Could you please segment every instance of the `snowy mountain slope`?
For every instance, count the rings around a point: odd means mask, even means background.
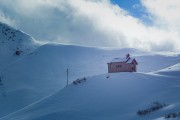
[[[1,116],[8,114],[14,111],[27,105],[36,99],[42,97],[42,95],[39,95],[35,97],[31,95],[34,94],[34,92],[33,87],[30,87],[26,85],[31,85],[33,84],[29,84],[26,80],[22,81],[22,79],[16,79],[17,77],[15,76],[23,75],[25,76],[23,72],[19,72],[19,67],[21,66],[22,68],[22,64],[19,64],[17,68],[13,69],[15,70],[9,74],[5,72],[7,68],[11,68],[11,65],[16,64],[16,62],[20,61],[31,52],[41,45],[35,41],[31,36],[19,30],[17,30],[5,24],[1,23],[0,24],[0,107],[5,109],[0,109],[1,114],[0,115]],[[11,79],[5,79],[7,75]],[[37,87],[35,92],[37,95]],[[23,70],[27,69],[29,68],[23,68],[25,69]],[[25,79],[27,78],[26,76]],[[21,89],[24,88],[26,89]]]
[[[150,73],[155,74],[165,75],[172,76],[177,76],[175,75],[179,76],[180,74],[179,67],[180,69],[180,63],[176,64],[167,68],[160,70],[152,72]]]
[[[79,120],[83,119],[90,120],[143,120],[162,119],[167,114],[173,112],[180,112],[180,79],[179,81],[180,73],[173,76],[168,76],[156,75],[140,73],[112,73],[108,79],[106,78],[106,74],[98,75],[87,78],[87,81],[76,85],[72,84],[48,98],[41,101],[35,104],[29,106],[13,114],[12,114],[0,119],[5,120],[60,120]],[[168,106],[158,111],[152,113],[145,116],[141,116],[137,115],[137,111],[145,108],[150,105],[155,101],[167,104]],[[176,71],[180,71],[180,66],[176,66]]]
[[[16,96],[7,96],[9,97],[5,99],[4,97],[6,96],[9,91],[5,90],[10,87],[11,88],[19,89],[17,88],[20,87],[25,87],[21,84],[18,84],[18,79],[12,79],[15,81],[11,81],[9,84],[7,80],[5,80],[5,76],[9,74],[5,74],[6,67],[7,68],[11,67],[12,66],[10,65],[21,59],[34,50],[39,46],[34,39],[30,36],[19,30],[17,30],[5,24],[1,23],[0,24],[0,106],[1,108],[5,108],[9,106],[7,105],[11,106],[11,109],[10,110],[4,109],[0,109],[1,114],[0,116],[13,111],[20,106],[22,105],[18,104],[20,105],[13,104],[9,104],[11,100],[12,101],[16,101],[17,100],[13,98],[16,98],[21,97],[22,101],[25,98],[22,93],[25,93],[26,95],[26,91],[22,91],[21,94],[16,93]],[[12,73],[11,72],[10,76],[18,76],[18,74]],[[16,68],[15,71],[18,71],[18,68]],[[29,98],[28,96],[25,97]],[[12,91],[15,92],[15,91],[16,90]],[[8,84],[5,83],[7,82]]]
[[[107,73],[107,62],[116,57],[122,57],[129,53],[136,58],[139,64],[138,69],[139,72],[151,72],[159,70],[176,64],[180,62],[180,54],[170,54],[166,55],[158,53],[148,52],[143,51],[135,49],[123,48],[125,49],[114,49],[100,48],[80,46],[72,45],[50,44],[40,45],[35,42],[30,36],[20,31],[14,29],[3,24],[0,24],[0,28],[3,32],[0,32],[0,74],[1,81],[0,86],[0,109],[0,117],[7,116],[7,115],[20,110],[31,104],[35,103],[49,96],[62,89],[66,86],[66,70],[69,69],[69,83],[78,78],[96,75],[98,76],[94,77],[88,77],[94,81],[100,79],[101,82],[98,84],[94,83],[88,88],[97,89],[97,85],[101,85],[104,80],[105,73]],[[124,79],[130,80],[129,74],[124,73]],[[141,78],[140,76],[145,74],[138,73],[137,76]],[[157,77],[152,77],[154,82]],[[179,76],[177,76],[172,79],[179,78]],[[64,90],[71,88],[72,87],[68,87]],[[77,100],[77,104],[81,104]],[[154,74],[160,74],[159,72]],[[116,81],[116,77],[113,79]],[[156,75],[150,75],[153,76],[158,76]],[[112,84],[117,84],[115,82]],[[84,102],[82,104],[86,105]],[[137,75],[133,73],[133,75]],[[69,90],[69,94],[71,95]],[[57,93],[60,94],[61,92]]]
[[[139,63],[138,67],[138,71],[143,72],[145,71],[148,72],[161,69],[177,63],[179,62],[179,55],[169,56],[157,55],[155,54],[150,53],[149,57],[147,53],[145,56],[145,52],[141,52],[140,50],[130,49],[109,50],[105,49],[89,47],[69,45],[51,44],[47,44],[39,47],[38,48],[22,58],[17,60],[11,64],[5,69],[2,71],[1,75],[4,85],[7,96],[4,100],[4,98],[0,99],[0,107],[6,106],[6,108],[0,110],[0,116],[3,116],[20,109],[59,90],[66,86],[66,74],[65,72],[67,68],[70,70],[69,75],[69,80],[70,84],[74,79],[95,75],[107,73],[107,64],[112,58],[116,57],[120,57],[125,55],[125,53],[131,52],[132,55],[135,56]],[[157,60],[164,64],[158,65]],[[147,63],[151,63],[151,65],[147,65]]]
[[[111,61],[111,59],[115,58],[116,57],[125,57],[126,53],[130,52],[133,57],[134,55],[139,64],[138,71],[141,72],[149,72],[159,70],[168,67],[177,63],[180,61],[180,55],[177,54],[173,56],[158,55],[150,53],[149,55],[142,51],[134,49],[126,49],[110,50],[99,48],[80,46],[71,45],[51,44],[45,44],[34,51],[28,56],[24,59],[31,59],[32,63],[38,63],[33,67],[42,68],[37,66],[41,64],[46,65],[51,65],[53,69],[53,73],[60,74],[58,77],[62,77],[60,73],[66,72],[66,68],[70,70],[69,76],[71,81],[77,78],[92,75],[107,73],[107,63]],[[44,62],[46,63],[40,63],[40,61]],[[148,63],[152,63],[149,66]],[[55,70],[58,69],[60,70]]]
[[[32,37],[22,32],[23,31],[16,30],[13,28],[5,24],[1,23],[0,24],[0,58],[1,56],[0,63],[0,71],[6,67],[9,64],[15,60],[20,58],[26,55],[37,47],[37,45]]]

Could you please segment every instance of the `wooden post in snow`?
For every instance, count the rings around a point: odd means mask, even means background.
[[[67,74],[67,87],[68,85],[69,79],[68,81],[69,74],[69,70],[68,68],[66,72]]]

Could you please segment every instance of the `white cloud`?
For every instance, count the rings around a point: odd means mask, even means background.
[[[15,20],[18,27],[31,34],[36,38],[40,40],[44,40],[62,42],[72,44],[77,44],[95,46],[123,47],[130,47],[161,51],[162,50],[178,50],[180,47],[179,41],[180,33],[179,20],[180,16],[176,13],[179,11],[180,7],[178,0],[165,1],[166,0],[141,0],[142,4],[146,9],[154,23],[152,26],[146,25],[137,18],[132,17],[130,14],[116,5],[112,5],[109,0],[45,0],[8,0],[4,1],[0,1],[0,7],[8,11],[7,13]],[[172,1],[175,3],[170,3]]]
[[[159,20],[154,22],[157,23],[161,25],[162,23],[162,25],[166,24],[173,25],[177,25],[177,22],[180,26],[179,20],[180,22],[180,15],[178,13],[180,10],[180,1],[178,0],[142,0],[142,4],[146,7],[148,12],[153,16],[154,16],[156,20]],[[180,27],[179,25],[178,27]]]
[[[163,44],[168,46],[169,45],[173,46],[173,48],[177,50],[177,49],[180,50],[180,21],[180,14],[177,13],[180,11],[180,1],[178,0],[141,0],[142,3],[147,10],[147,12],[153,17],[154,27],[155,25],[158,29],[159,30],[164,30],[165,36],[164,40],[160,42]]]
[[[14,26],[15,22],[15,21],[8,17],[4,15],[4,14],[0,9],[0,21],[11,26]]]

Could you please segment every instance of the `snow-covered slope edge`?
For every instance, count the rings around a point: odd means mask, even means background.
[[[155,71],[150,73],[153,74],[158,74],[162,75],[175,76],[179,76],[180,74],[180,68],[179,70],[180,66],[180,63],[176,64],[167,68],[161,70]]]
[[[86,81],[75,85],[73,84],[67,87],[48,98],[37,103],[27,107],[15,113],[0,119],[5,120],[51,120],[49,119],[58,120],[79,120],[83,119],[90,120],[145,120],[151,120],[159,118],[164,119],[163,117],[167,114],[173,112],[180,112],[180,85],[179,74],[172,76],[168,76],[168,74],[164,76],[156,74],[156,75],[140,73],[111,73],[109,78],[105,78],[107,74],[98,75],[90,77],[87,77]],[[137,111],[144,109],[151,105],[152,102],[158,102],[168,104],[167,107],[151,113],[145,116],[141,116],[137,115]],[[175,70],[180,70],[179,65]]]

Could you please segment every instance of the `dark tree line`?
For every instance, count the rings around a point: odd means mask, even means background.
[[[85,77],[81,78],[80,79],[78,78],[77,80],[73,81],[73,84],[78,84],[79,83],[86,82],[86,78]]]
[[[166,104],[162,104],[158,102],[153,102],[151,106],[147,108],[142,110],[138,110],[137,114],[141,116],[149,114],[152,112],[154,112],[167,106]]]
[[[3,97],[6,97],[6,93],[4,85],[2,79],[2,77],[0,77],[0,88],[2,89],[0,89]]]
[[[176,112],[178,113],[170,113],[164,116],[166,119],[169,118],[175,118],[180,117],[180,112]]]

